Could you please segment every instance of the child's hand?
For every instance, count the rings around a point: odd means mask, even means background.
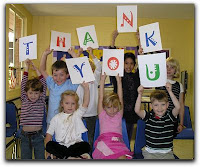
[[[142,95],[144,90],[144,87],[141,85],[140,85],[137,90],[138,90],[138,94]]]
[[[44,52],[45,55],[48,55],[52,53],[53,49],[50,50],[50,45]]]
[[[114,39],[115,40],[119,34],[118,31],[119,30],[114,30],[112,34],[112,39]]]
[[[80,47],[78,50],[78,51],[77,57],[81,57],[80,56],[83,52],[83,48]]]
[[[172,91],[172,85],[168,82],[167,81],[165,88],[166,86],[167,91],[170,92]]]
[[[139,55],[143,55],[144,53],[143,49],[140,45],[138,51]]]
[[[90,55],[93,55],[93,48],[92,47],[88,47],[87,50],[88,50]]]
[[[121,81],[121,77],[119,76],[119,72],[116,77],[115,75],[117,82],[120,82]]]
[[[29,68],[31,64],[31,60],[30,59],[26,59],[25,62],[27,68]]]
[[[85,80],[81,85],[85,90],[88,89],[89,89],[89,83],[87,82],[86,84]]]

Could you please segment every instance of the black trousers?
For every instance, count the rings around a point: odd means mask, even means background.
[[[85,153],[89,153],[91,148],[90,147],[89,143],[87,142],[83,142],[75,143],[75,144],[68,147],[68,148],[65,146],[53,141],[49,141],[46,145],[46,151],[60,159],[64,159],[64,158],[66,159],[71,156],[72,157],[81,157],[79,156]]]

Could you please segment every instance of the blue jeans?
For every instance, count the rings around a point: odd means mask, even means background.
[[[21,159],[32,159],[32,148],[34,151],[34,155],[35,159],[45,159],[45,155],[44,138],[43,133],[39,133],[31,136],[29,137],[26,135],[26,131],[24,135],[22,132],[20,136],[21,140]],[[30,138],[30,140],[28,139]]]

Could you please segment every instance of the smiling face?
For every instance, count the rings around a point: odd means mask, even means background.
[[[26,93],[28,98],[31,102],[36,102],[38,100],[42,93],[39,91],[34,91],[30,88]]]
[[[59,69],[57,70],[53,70],[53,72],[52,77],[54,81],[57,85],[61,85],[66,81],[69,76],[69,74],[66,74],[65,70],[63,69]]]
[[[160,117],[160,118],[165,115],[166,112],[169,105],[169,103],[164,101],[162,101],[154,100],[150,105],[150,106],[153,110],[156,116]]]
[[[61,103],[61,107],[63,107],[63,112],[68,114],[72,114],[75,110],[76,112],[77,107],[77,103],[75,97],[76,96],[66,95],[65,95]]]
[[[126,58],[124,62],[124,69],[126,73],[131,73],[133,71],[134,67],[134,62],[132,58]]]

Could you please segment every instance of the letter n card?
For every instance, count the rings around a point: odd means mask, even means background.
[[[124,49],[104,49],[103,52],[103,60],[102,73],[104,74],[105,71],[106,75],[111,76],[117,76],[119,72],[119,76],[123,76],[124,74]]]
[[[117,6],[117,28],[118,32],[137,32],[137,6],[135,5],[131,6]]]
[[[87,50],[88,47],[97,48],[99,48],[98,41],[97,42],[97,37],[95,29],[95,26],[93,25],[89,26],[87,26],[78,28],[76,29],[77,31],[80,47],[84,49],[82,50]]]
[[[71,80],[73,84],[79,84],[84,82],[82,81],[89,82],[93,81],[95,80],[93,72],[90,65],[87,57],[81,57],[77,58],[72,58],[66,59],[66,63],[68,68]]]
[[[71,33],[66,33],[54,31],[51,31],[51,40],[50,49],[54,49],[54,51],[60,51],[67,52],[68,50],[71,46]]]
[[[157,51],[162,50],[162,45],[161,40],[159,27],[159,23],[157,22],[155,23],[150,24],[143,26],[139,27],[139,32],[141,45],[143,49],[144,53]]]
[[[165,86],[166,84],[167,79],[166,64],[166,53],[156,53],[158,54],[140,55],[138,57],[138,62],[140,78],[141,85],[144,87],[156,87]]]
[[[30,59],[37,59],[37,34],[28,36],[20,38],[19,39],[19,61],[21,62],[27,59],[27,58]]]

